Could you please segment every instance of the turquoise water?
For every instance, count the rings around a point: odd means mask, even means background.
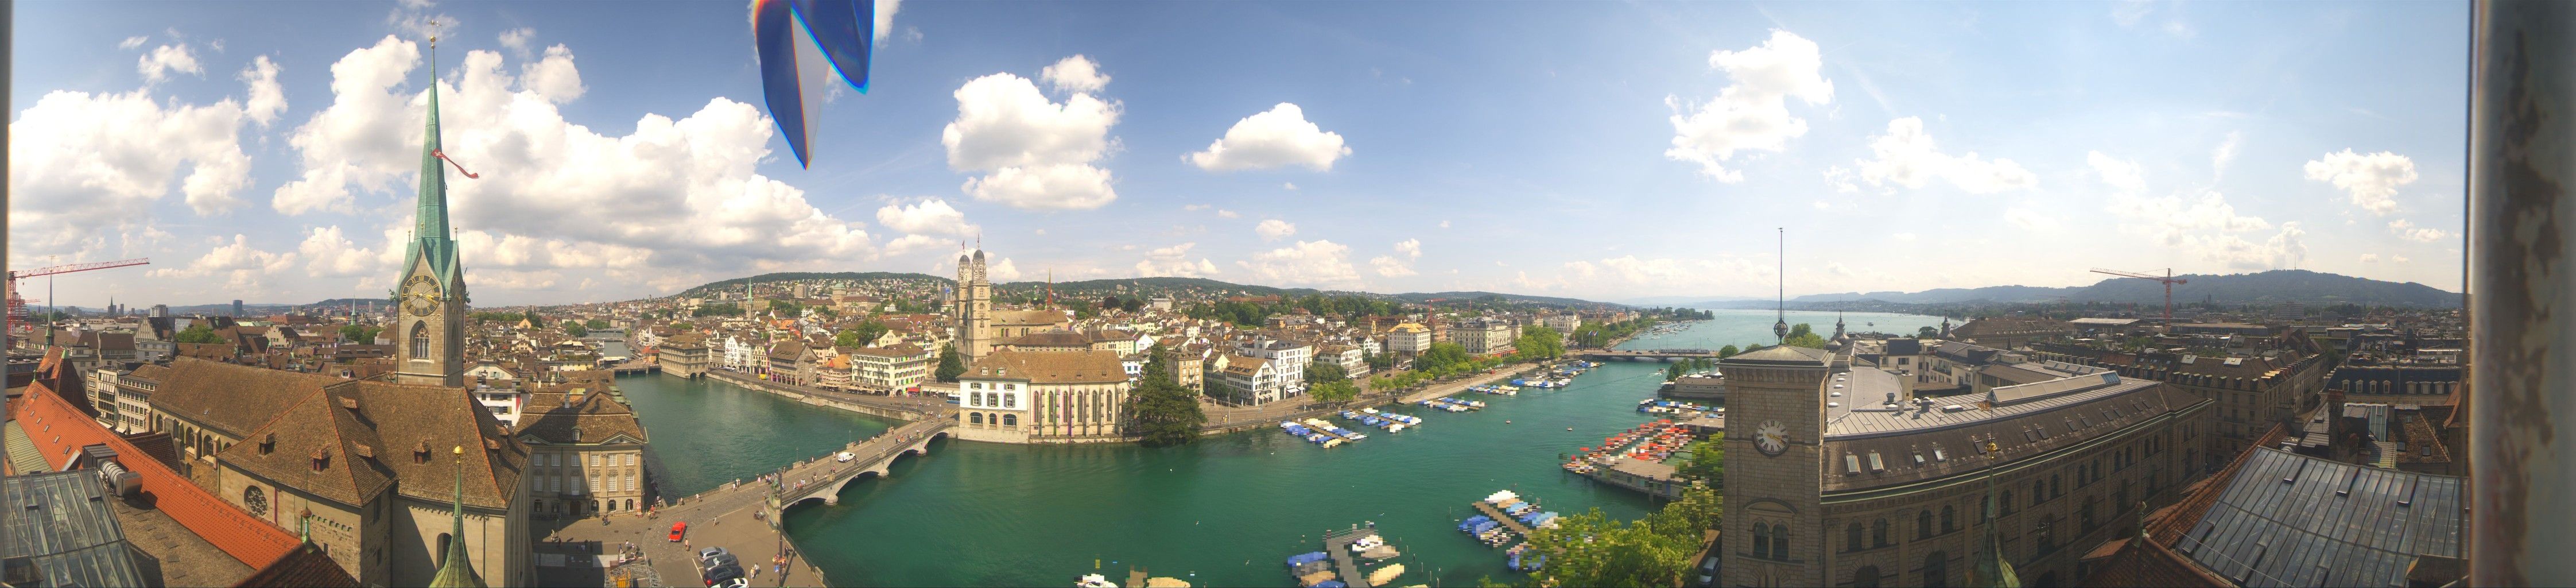
[[[734,480],[771,472],[790,462],[818,457],[839,449],[845,442],[879,434],[897,421],[810,406],[711,379],[690,380],[657,374],[621,376],[615,380],[649,433],[647,470],[661,498],[686,497]]]
[[[1485,411],[1453,414],[1408,406],[1394,411],[1423,417],[1424,426],[1328,450],[1267,430],[1212,437],[1187,447],[1151,449],[1134,446],[1022,446],[937,440],[929,455],[898,461],[884,478],[852,484],[836,506],[805,505],[787,513],[788,530],[837,586],[1063,585],[1096,568],[1121,582],[1130,565],[1204,586],[1289,585],[1281,559],[1318,549],[1323,531],[1370,521],[1401,550],[1408,572],[1397,584],[1471,585],[1482,578],[1509,579],[1500,550],[1477,544],[1453,529],[1470,502],[1499,489],[1512,489],[1569,516],[1595,507],[1619,519],[1641,517],[1652,506],[1642,494],[1592,483],[1558,468],[1565,454],[1649,419],[1633,408],[1662,382],[1661,364],[1618,362],[1583,375],[1567,390],[1527,390],[1517,397],[1469,395],[1490,405]],[[671,489],[699,488],[828,451],[855,430],[862,436],[883,428],[884,421],[805,406],[723,384],[653,376],[619,381],[653,430]],[[1766,311],[1718,311],[1718,320],[1696,322],[1680,334],[1630,341],[1627,348],[1715,347],[1768,341],[1772,315]],[[1848,320],[1855,331],[1871,320],[1888,332],[1938,324],[1936,318],[1854,313]],[[1830,334],[1833,315],[1792,314]],[[722,426],[661,425],[663,418]],[[665,407],[685,415],[652,416]]]

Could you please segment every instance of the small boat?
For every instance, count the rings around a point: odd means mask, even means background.
[[[1400,576],[1406,571],[1406,567],[1401,563],[1391,564],[1372,572],[1368,576],[1369,583],[1374,586],[1385,586]]]
[[[1094,573],[1081,576],[1078,580],[1075,586],[1078,588],[1119,588],[1119,585],[1110,581],[1101,574]]]

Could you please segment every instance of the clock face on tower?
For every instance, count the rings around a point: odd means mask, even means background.
[[[434,280],[427,275],[417,275],[406,281],[400,294],[403,301],[403,307],[415,316],[426,316],[436,311],[438,304],[443,298]]]
[[[1758,450],[1765,455],[1774,456],[1778,455],[1785,451],[1787,443],[1785,427],[1777,421],[1764,421],[1758,425],[1755,431],[1755,442]]]

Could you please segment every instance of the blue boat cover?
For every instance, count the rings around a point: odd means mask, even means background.
[[[1328,580],[1314,584],[1311,588],[1347,588],[1347,584],[1338,580]]]
[[[1293,567],[1304,564],[1323,560],[1329,558],[1329,553],[1320,551],[1296,555],[1287,558],[1286,563],[1289,567]]]

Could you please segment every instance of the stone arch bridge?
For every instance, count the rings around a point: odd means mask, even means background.
[[[831,455],[817,465],[829,468],[821,476],[813,476],[812,469],[793,466],[782,470],[781,477],[789,487],[778,495],[777,508],[782,509],[810,500],[819,500],[828,505],[837,504],[839,492],[853,481],[883,477],[889,473],[891,464],[899,457],[926,455],[931,440],[951,436],[946,430],[954,425],[954,420],[934,418],[910,423],[844,450],[856,456],[851,462],[837,462]],[[806,476],[801,487],[794,486],[800,480],[793,478],[801,473]]]

